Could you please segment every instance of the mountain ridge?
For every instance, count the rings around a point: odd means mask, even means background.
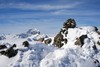
[[[6,45],[7,47],[8,48],[0,49],[0,54],[1,52],[0,59],[3,61],[1,62],[0,63],[0,67],[100,67],[100,36],[100,32],[99,32],[97,27],[91,26],[77,27],[77,25],[74,19],[68,19],[63,25],[63,26],[56,36],[52,37],[50,37],[44,34],[41,34],[39,30],[30,29],[28,32],[24,33],[25,35],[25,37],[19,37],[20,34],[16,36],[17,35],[7,35],[4,40],[0,40],[0,46],[2,45]],[[9,55],[13,55],[12,54],[16,56],[9,57]],[[10,53],[6,51],[11,50]],[[14,54],[15,52],[17,54]],[[26,45],[28,46],[25,46]],[[13,52],[14,50],[14,53]]]

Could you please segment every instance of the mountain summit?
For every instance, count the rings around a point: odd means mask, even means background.
[[[8,35],[10,36],[6,35],[5,34],[5,38],[1,40],[0,41],[0,58],[2,62],[0,62],[0,67],[100,67],[100,32],[99,32],[97,27],[93,26],[85,26],[77,27],[77,24],[75,20],[73,19],[69,19],[65,22],[64,22],[63,26],[56,36],[52,37],[47,37],[49,36],[40,33],[39,30],[34,29],[30,29],[25,33],[20,34],[16,36]]]

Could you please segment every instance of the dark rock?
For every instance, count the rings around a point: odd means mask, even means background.
[[[92,46],[94,50],[97,50],[97,48],[95,44],[94,46]]]
[[[16,56],[18,52],[18,49],[14,49],[15,46],[16,48],[16,44],[13,45],[13,46],[9,48],[5,51],[2,51],[0,52],[1,54],[6,56],[10,58]]]
[[[63,35],[61,34],[63,34],[67,37],[68,32],[68,28],[75,28],[76,27],[76,23],[74,19],[68,19],[63,25],[63,27],[60,31],[54,38],[54,43],[53,44],[58,47],[59,47],[59,48],[63,46],[64,44],[62,44],[63,40],[66,45],[67,42],[67,39],[63,39]]]
[[[63,27],[67,29],[70,28],[75,28],[76,27],[76,23],[74,19],[68,19],[63,25]]]
[[[5,45],[0,45],[0,49],[4,49],[8,47]]]
[[[64,33],[66,30],[65,29],[63,30],[62,28],[60,32]]]
[[[8,49],[8,51],[7,49],[5,53],[6,55],[7,56],[10,58],[16,56],[18,52],[18,49],[15,50],[11,48]]]
[[[59,32],[54,38],[54,45],[60,48],[61,47],[64,45],[61,43],[63,40],[63,35]]]
[[[100,34],[100,32],[98,31],[97,32],[99,36]]]
[[[87,35],[83,35],[79,37],[81,44],[81,48],[84,44],[84,39],[87,38]]]
[[[65,35],[67,38],[68,30],[62,28],[60,32],[61,33]]]
[[[43,42],[44,40],[44,38],[39,38],[38,41]]]
[[[65,40],[64,38],[64,42],[66,45],[68,40],[66,38]]]
[[[97,30],[98,32],[98,28],[94,26],[96,32]]]
[[[50,44],[52,40],[50,37],[49,39],[45,40],[44,41],[45,44]]]
[[[81,45],[81,48],[84,44],[84,39],[87,38],[87,35],[83,35],[78,38],[76,38],[75,46],[76,45]]]
[[[5,51],[0,51],[1,56],[2,55],[5,55]]]
[[[100,42],[98,40],[97,44],[100,45]]]
[[[28,47],[29,46],[29,42],[28,41],[24,41],[23,43],[24,47]]]
[[[93,62],[95,63],[99,63],[99,61],[97,59]]]
[[[93,62],[96,64],[96,67],[100,67],[100,63],[97,59]]]
[[[95,44],[93,47],[92,45],[92,47],[96,54],[97,52],[98,54],[98,50]]]
[[[81,42],[79,38],[76,38],[75,46],[76,45],[81,45]]]

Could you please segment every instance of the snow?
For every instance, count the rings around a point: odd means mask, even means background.
[[[0,67],[98,67],[99,64],[100,66],[100,63],[95,63],[93,62],[97,59],[99,62],[100,60],[100,45],[97,44],[97,41],[100,41],[99,36],[100,38],[100,35],[97,34],[94,27],[88,26],[87,27],[71,28],[68,29],[68,33],[66,37],[64,33],[63,35],[65,39],[66,38],[68,39],[68,43],[66,44],[61,48],[54,47],[52,44],[53,44],[53,41],[54,37],[48,37],[52,39],[52,42],[48,45],[46,45],[38,41],[37,40],[37,39],[42,38],[48,38],[47,35],[43,34],[41,34],[40,35],[39,30],[30,29],[27,33],[28,34],[32,34],[33,35],[30,35],[24,38],[20,38],[15,35],[5,35],[5,38],[7,39],[1,40],[0,39],[0,44],[5,44],[9,46],[9,47],[14,44],[17,44],[17,47],[15,48],[19,49],[18,52],[18,54],[14,57],[10,58],[6,57],[8,56],[0,55]],[[86,35],[89,37],[84,40],[84,45],[81,47],[77,45],[75,45],[76,38],[80,37],[82,35]],[[30,45],[29,47],[25,47],[21,44],[25,41],[28,41]],[[94,45],[96,45],[98,51],[96,52],[93,48]],[[32,33],[34,32],[30,33],[32,32],[30,31],[38,32],[36,33]]]
[[[3,36],[0,36],[0,40],[2,40],[7,39]]]

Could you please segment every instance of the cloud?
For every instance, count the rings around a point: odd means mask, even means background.
[[[38,4],[36,5],[28,3],[12,3],[4,4],[0,4],[0,8],[16,8],[26,10],[55,10],[64,9],[68,9],[73,8],[80,4],[80,2],[74,2],[76,3],[65,4],[63,5],[64,4],[60,5],[62,4],[58,5],[44,4]]]
[[[56,10],[58,11],[51,12],[51,14],[56,15],[71,15],[76,16],[74,15],[79,16],[87,16],[100,15],[100,12],[87,10],[82,10],[80,11],[76,10],[78,11],[74,10]]]

